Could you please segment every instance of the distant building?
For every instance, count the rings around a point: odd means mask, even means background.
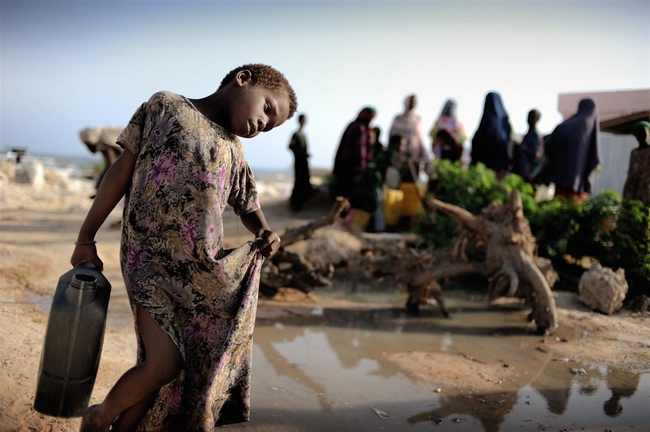
[[[627,175],[630,152],[639,145],[631,132],[632,125],[641,120],[650,121],[650,89],[600,92],[568,93],[560,94],[558,98],[558,110],[565,120],[575,114],[580,100],[587,97],[592,99],[596,102],[601,134],[601,165],[602,171],[595,178],[593,194],[597,194],[606,189],[614,190],[622,195],[622,191]]]

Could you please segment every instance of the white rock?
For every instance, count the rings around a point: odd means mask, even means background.
[[[598,264],[593,264],[591,268],[583,274],[579,282],[579,287],[580,299],[590,308],[601,312],[605,314],[610,315],[620,309],[628,290],[628,284],[625,278],[625,274],[622,268],[615,272],[611,269],[606,267],[602,267]]]
[[[26,161],[22,163],[24,168],[27,178],[28,183],[33,187],[37,188],[41,188],[45,184],[43,164],[39,161]]]

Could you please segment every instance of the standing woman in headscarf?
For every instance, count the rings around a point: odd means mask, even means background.
[[[463,144],[467,138],[464,126],[457,118],[456,113],[456,103],[453,99],[448,99],[445,104],[439,117],[434,124],[429,134],[432,140],[432,150],[436,158],[448,159],[452,161],[457,161],[461,159],[463,148]]]
[[[628,199],[634,199],[643,201],[646,206],[650,206],[650,123],[646,121],[639,121],[633,127],[632,132],[640,145],[631,152],[628,172],[623,191],[623,198]]]
[[[472,139],[471,160],[471,164],[474,165],[480,162],[495,172],[495,177],[499,180],[503,178],[508,172],[510,164],[510,158],[509,154],[511,142],[515,141],[512,128],[510,124],[508,115],[503,105],[500,95],[495,92],[491,92],[486,95],[483,114],[479,126]]]
[[[372,159],[373,151],[369,144],[369,124],[376,115],[376,110],[371,107],[365,107],[360,112],[355,120],[348,125],[342,136],[335,158],[330,189],[333,196],[341,196],[349,198],[356,185],[356,183],[367,164]]]
[[[428,159],[421,117],[414,112],[417,105],[417,98],[415,94],[407,96],[404,102],[404,113],[397,115],[393,120],[389,133],[389,138],[393,136],[400,136],[406,138],[406,145],[403,152],[403,158],[420,159]],[[403,174],[410,178],[411,176],[407,167]]]
[[[404,104],[404,113],[395,116],[389,131],[389,140],[393,137],[399,136],[404,138],[406,142],[404,149],[399,156],[400,164],[400,189],[403,193],[399,230],[407,230],[415,224],[418,214],[422,212],[421,193],[416,186],[421,170],[428,171],[430,158],[427,151],[421,117],[415,113],[417,102],[417,95],[413,94],[406,97]]]
[[[588,97],[580,101],[577,113],[557,126],[551,135],[545,149],[547,161],[548,181],[555,183],[556,196],[560,196],[570,199],[576,198],[580,203],[592,192],[594,171],[600,162],[600,145],[599,126],[595,102]]]
[[[294,153],[294,186],[289,201],[291,210],[297,211],[301,209],[309,197],[313,195],[314,189],[310,182],[309,156],[307,138],[304,132],[304,127],[307,122],[307,118],[305,114],[300,114],[298,117],[299,128],[292,136],[289,145],[289,149]]]

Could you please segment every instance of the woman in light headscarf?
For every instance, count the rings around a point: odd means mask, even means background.
[[[395,137],[401,137],[405,139],[406,143],[399,157],[400,187],[404,197],[402,201],[400,221],[398,225],[400,230],[408,230],[416,221],[417,217],[422,211],[421,194],[416,185],[422,171],[427,172],[429,168],[429,157],[425,143],[425,135],[423,130],[421,117],[414,112],[418,101],[415,94],[406,97],[404,104],[404,113],[397,115],[394,119],[389,132],[389,140]]]
[[[505,178],[510,166],[510,154],[509,156],[511,142],[515,141],[512,128],[510,124],[508,115],[504,107],[499,94],[495,92],[491,92],[486,95],[483,114],[479,126],[472,139],[471,164],[476,164],[480,162],[494,171],[497,179]]]
[[[555,183],[556,195],[571,199],[575,198],[582,202],[592,192],[593,180],[596,168],[600,162],[600,146],[599,125],[595,102],[588,97],[580,101],[577,113],[557,126],[549,138],[545,150],[547,162],[548,181]]]
[[[464,126],[457,118],[456,113],[456,103],[453,99],[448,99],[445,104],[439,117],[434,124],[429,134],[432,140],[432,150],[436,158],[448,159],[454,161],[460,160],[463,152],[463,144],[467,138]]]
[[[406,144],[402,156],[406,159],[428,159],[428,154],[426,148],[424,135],[421,117],[414,112],[417,104],[417,96],[413,94],[407,97],[404,102],[404,113],[397,115],[394,119],[389,132],[389,138],[393,136],[400,136],[406,139]],[[411,177],[408,167],[404,167],[403,172],[404,177]]]

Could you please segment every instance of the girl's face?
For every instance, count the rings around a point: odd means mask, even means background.
[[[261,85],[253,86],[249,80],[239,82],[237,96],[233,98],[230,108],[230,132],[244,138],[253,138],[261,132],[267,132],[287,121],[289,110],[289,100],[282,90],[273,91],[266,88]]]

